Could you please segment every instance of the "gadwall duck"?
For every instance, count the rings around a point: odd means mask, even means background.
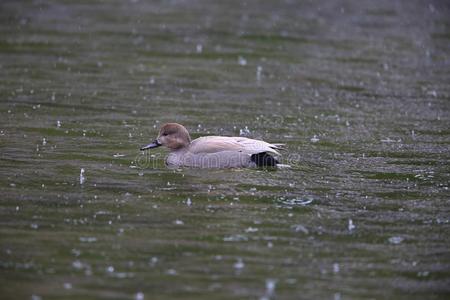
[[[188,130],[183,126],[177,123],[167,123],[162,126],[156,139],[151,143],[141,148],[142,151],[161,146],[169,147],[170,153],[165,161],[168,166],[183,167],[214,168],[234,168],[257,167],[276,167],[279,162],[273,155],[281,155],[278,151],[283,144],[271,144],[263,141],[241,137],[209,136],[201,137],[191,141]]]

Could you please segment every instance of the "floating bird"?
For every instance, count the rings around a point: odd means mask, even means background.
[[[280,163],[274,155],[281,155],[277,150],[282,150],[283,144],[272,144],[264,141],[241,137],[210,136],[206,136],[191,140],[188,130],[183,126],[177,123],[168,123],[163,125],[160,129],[158,137],[151,143],[141,148],[142,151],[162,146],[166,147],[171,151],[166,160],[167,166],[184,167],[209,168],[237,168],[260,167],[275,167]]]

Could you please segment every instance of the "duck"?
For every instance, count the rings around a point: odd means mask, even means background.
[[[174,167],[211,168],[240,168],[277,167],[279,161],[277,157],[281,155],[278,150],[283,150],[284,144],[272,143],[245,137],[211,136],[205,136],[192,140],[188,131],[183,125],[176,123],[165,123],[160,129],[157,138],[151,143],[140,148],[141,151],[152,149],[163,146],[169,149],[169,154],[166,158],[166,165]]]

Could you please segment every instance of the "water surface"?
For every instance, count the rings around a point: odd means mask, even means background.
[[[450,9],[443,1],[126,1],[40,1],[3,1],[0,5],[0,229],[0,294],[2,299],[379,299],[447,299],[450,293],[449,210],[450,78]],[[137,149],[154,138],[160,125],[171,120],[184,124],[195,138],[204,135],[241,135],[287,144],[281,161],[292,167],[278,170],[221,170],[169,169],[164,166],[165,149],[142,153]]]

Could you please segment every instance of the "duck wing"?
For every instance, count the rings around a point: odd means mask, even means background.
[[[211,136],[207,136],[198,138],[191,142],[189,148],[189,152],[194,154],[207,153],[215,153],[225,151],[236,151],[245,153],[251,155],[264,152],[267,152],[279,155],[281,154],[277,150],[282,149],[280,144],[271,144],[264,141],[246,138],[244,137],[233,137]]]

